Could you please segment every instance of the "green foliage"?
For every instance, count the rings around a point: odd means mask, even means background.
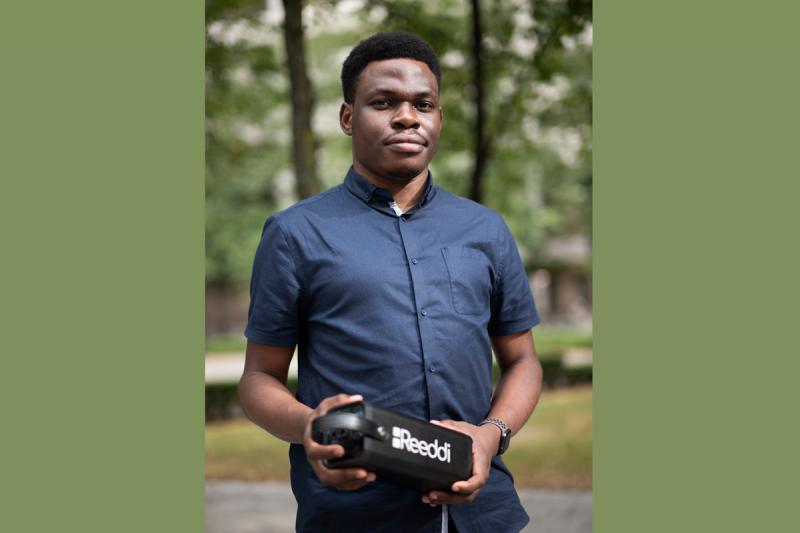
[[[230,383],[207,383],[205,386],[205,417],[207,421],[216,420],[221,420],[243,416],[243,412],[239,403],[238,394],[238,382]],[[297,382],[296,378],[289,378],[287,381],[287,388],[294,394],[297,389]]]
[[[285,90],[282,86],[284,77],[275,46],[266,42],[253,42],[244,37],[244,28],[267,30],[258,19],[263,5],[251,1],[211,0],[206,3],[206,212],[206,276],[209,283],[233,285],[242,285],[249,277],[253,254],[260,235],[260,229],[267,214],[276,207],[275,178],[277,170],[286,165],[287,153],[283,149],[278,131],[266,131],[263,126],[268,117],[281,111]]]
[[[488,132],[494,141],[485,184],[485,204],[499,211],[507,221],[529,267],[536,265],[544,244],[552,236],[591,233],[591,2],[584,0],[489,0],[482,2],[488,113]],[[289,156],[289,102],[281,32],[278,22],[265,22],[263,2],[236,0],[207,0],[206,45],[207,140],[206,213],[207,282],[239,286],[247,284],[252,258],[266,216],[293,203],[293,177]],[[467,195],[473,159],[474,95],[470,65],[470,14],[467,0],[428,2],[417,0],[367,0],[358,12],[345,14],[341,3],[316,0],[304,11],[310,76],[316,89],[315,131],[318,137],[320,178],[326,188],[340,183],[351,161],[349,140],[338,128],[338,110],[341,99],[339,72],[344,57],[357,42],[377,31],[401,29],[416,32],[431,43],[444,63],[441,96],[445,119],[440,149],[432,167],[437,183],[456,194]]]
[[[205,389],[205,414],[206,420],[219,420],[242,414],[238,401],[238,383],[221,383],[219,384],[206,384]]]

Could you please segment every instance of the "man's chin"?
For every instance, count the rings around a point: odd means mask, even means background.
[[[403,169],[393,170],[387,173],[386,177],[393,181],[397,181],[408,182],[412,180],[424,172],[426,170],[423,168],[421,169]]]
[[[412,166],[408,166],[406,167],[398,167],[387,169],[386,176],[394,181],[409,182],[426,171],[426,167]]]

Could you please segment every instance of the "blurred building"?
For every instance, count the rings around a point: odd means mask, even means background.
[[[530,283],[543,323],[556,325],[575,326],[590,328],[592,324],[592,279],[591,256],[591,237],[584,234],[553,238],[546,244],[531,273]]]

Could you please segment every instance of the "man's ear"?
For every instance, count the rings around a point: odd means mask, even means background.
[[[346,102],[343,102],[340,108],[339,116],[340,122],[340,127],[345,134],[352,137],[352,106]]]

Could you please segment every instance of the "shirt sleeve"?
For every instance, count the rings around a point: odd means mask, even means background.
[[[502,336],[525,331],[538,324],[540,320],[530,288],[528,278],[523,266],[516,244],[507,226],[501,220],[498,240],[499,278],[492,292],[491,303],[491,318],[488,327],[490,336]]]
[[[298,343],[299,321],[298,311],[301,287],[295,261],[287,238],[275,217],[270,217],[265,223],[260,243],[255,256],[250,288],[250,303],[245,337],[256,343],[274,346],[293,346]]]

